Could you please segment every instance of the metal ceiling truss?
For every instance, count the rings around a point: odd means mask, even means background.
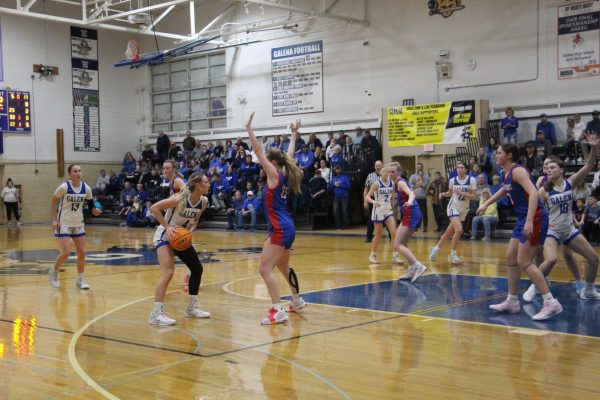
[[[152,35],[172,39],[177,42],[182,42],[218,36],[221,38],[207,43],[221,47],[226,47],[312,33],[344,28],[350,26],[369,26],[368,20],[332,13],[333,8],[342,4],[344,0],[321,0],[319,9],[307,9],[292,4],[292,0],[210,0],[206,1],[196,0],[46,0],[55,3],[81,8],[81,19],[65,17],[47,12],[45,6],[42,11],[32,11],[36,6],[37,0],[14,0],[14,7],[0,7],[0,14],[8,14],[64,23],[145,35]],[[181,24],[177,24],[178,31],[155,31],[156,27],[176,8],[183,9],[183,5],[187,5],[189,17],[189,33],[185,34],[181,31]],[[215,2],[228,3],[227,8],[196,32],[196,10]],[[287,12],[285,16],[264,19],[264,7]],[[230,22],[236,20],[236,15],[231,11],[236,11],[244,6],[249,21],[239,22]],[[259,19],[253,20],[248,9],[249,5],[260,8]],[[315,25],[317,19],[333,20],[333,23]],[[363,15],[366,15],[366,0],[359,0],[363,6]],[[304,4],[298,0],[294,3]]]

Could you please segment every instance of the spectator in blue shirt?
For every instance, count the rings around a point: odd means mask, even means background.
[[[344,229],[349,223],[349,218],[348,209],[350,185],[348,177],[342,174],[342,168],[339,166],[335,167],[335,174],[331,180],[331,186],[334,196],[333,206],[334,218],[336,229]]]
[[[285,135],[281,135],[281,141],[279,149],[283,151],[283,152],[287,152],[289,147],[290,141],[287,135],[283,134]]]
[[[238,187],[237,186],[238,176],[231,165],[230,165],[227,170],[225,174],[221,177],[228,182],[231,191]]]
[[[514,111],[511,107],[507,107],[505,111],[506,117],[502,119],[500,127],[504,132],[504,143],[508,143],[517,144],[517,129],[519,124],[517,119],[514,115]]]
[[[227,170],[229,166],[227,163],[225,158],[223,157],[222,156],[219,160],[219,163],[217,167],[217,171],[223,176],[227,173]]]
[[[334,169],[339,166],[339,167],[343,169],[344,165],[344,160],[341,146],[337,143],[333,148],[333,153],[331,157],[330,158],[330,166],[333,170]]]
[[[120,194],[120,202],[122,206],[126,204],[127,202],[127,196],[129,196],[130,200],[133,199],[137,192],[133,189],[128,181],[126,181],[122,190]]]
[[[536,128],[536,132],[542,131],[546,139],[550,140],[552,146],[556,146],[557,142],[556,139],[556,135],[555,128],[554,124],[547,119],[547,114],[544,113],[540,115],[541,121],[537,124]]]
[[[228,222],[228,226],[227,230],[233,230],[237,228],[242,228],[239,226],[234,226],[234,222],[238,220],[237,219],[238,212],[240,212],[244,203],[241,193],[241,191],[237,190],[233,198],[232,202],[231,207],[226,210],[226,214]]]
[[[148,195],[144,188],[143,184],[140,183],[136,185],[136,194],[135,194],[139,199],[140,203],[144,204],[147,200],[148,199]]]
[[[217,211],[221,210],[226,208],[226,204],[229,199],[229,187],[227,181],[222,180],[221,176],[218,172],[213,175],[213,180],[214,182],[212,194],[213,205]]]
[[[298,164],[299,168],[303,170],[304,174],[304,180],[307,181],[312,175],[312,170],[314,163],[314,154],[309,150],[309,146],[306,143],[302,145],[301,150],[298,154]]]
[[[251,219],[251,226],[250,230],[254,232],[256,229],[256,220],[257,212],[259,208],[259,201],[254,195],[254,191],[248,191],[246,199],[243,204],[241,211],[238,212],[238,229],[243,229],[243,218],[249,215]]]

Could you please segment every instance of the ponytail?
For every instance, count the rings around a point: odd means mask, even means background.
[[[205,174],[201,172],[196,172],[191,175],[187,183],[184,187],[179,193],[175,194],[180,196],[179,202],[177,206],[177,211],[182,212],[186,208],[187,202],[189,196],[195,189],[196,184],[202,181],[205,176]]]
[[[267,159],[271,161],[273,160],[277,161],[277,165],[285,168],[286,174],[288,179],[289,187],[295,193],[300,193],[300,185],[302,180],[303,172],[299,169],[294,160],[288,154],[284,152],[279,149],[270,149],[267,154]]]

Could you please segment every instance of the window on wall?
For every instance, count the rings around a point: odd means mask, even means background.
[[[175,60],[157,65],[152,67],[152,85],[153,131],[162,130],[166,132],[172,132],[226,127],[227,108],[226,104],[225,53],[218,53]]]

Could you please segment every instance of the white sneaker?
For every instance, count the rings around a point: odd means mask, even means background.
[[[413,278],[412,276],[411,282],[413,282],[413,283],[423,275],[427,269],[428,268],[424,265],[419,263],[414,269]]]
[[[522,297],[524,302],[532,303],[535,297],[535,296],[539,294],[539,292],[537,288],[534,284],[531,284],[528,289],[524,292]]]
[[[457,254],[451,254],[449,257],[449,261],[453,264],[461,264],[462,262],[462,261],[458,256]]]
[[[23,226],[23,223],[19,221],[17,223],[18,228],[19,227]]]
[[[600,299],[600,293],[594,289],[592,292],[587,292],[586,290],[582,290],[580,294],[580,298],[583,300],[590,300],[599,301]]]
[[[269,325],[282,323],[288,320],[288,316],[286,312],[283,310],[278,310],[272,307],[269,311],[268,314],[261,322],[262,325]]]
[[[83,290],[89,290],[90,288],[89,284],[81,277],[80,279],[78,276],[76,283],[76,287]]]
[[[176,324],[176,320],[171,318],[164,314],[165,313],[159,314],[151,313],[148,322],[151,325],[168,326]]]
[[[295,312],[307,306],[307,303],[301,298],[303,297],[300,297],[296,300],[294,300],[288,304],[285,308],[287,312]]]
[[[577,160],[577,162],[583,162],[584,161],[582,157],[579,157]]]
[[[12,222],[10,220],[7,224],[7,226],[12,226]]]
[[[369,262],[372,264],[377,264],[379,263],[377,259],[377,257],[375,253],[371,253],[369,257]]]
[[[489,236],[484,236],[482,239],[483,242],[489,242],[491,240]]]
[[[410,266],[407,272],[397,280],[401,281],[412,280],[415,275],[415,267],[411,266]]]
[[[184,316],[190,318],[210,318],[211,314],[208,312],[202,310],[197,306],[193,307],[186,307],[184,312]]]
[[[55,288],[59,288],[60,286],[60,282],[58,279],[58,271],[57,271],[52,267],[51,266],[48,270],[49,276],[49,282],[51,286]]]
[[[398,255],[397,254],[392,257],[392,262],[396,264],[404,264],[404,260]]]
[[[429,260],[433,262],[434,262],[439,252],[439,248],[435,247],[433,247],[430,249]]]
[[[570,158],[567,157],[564,161],[564,163],[570,163],[571,162]]]

